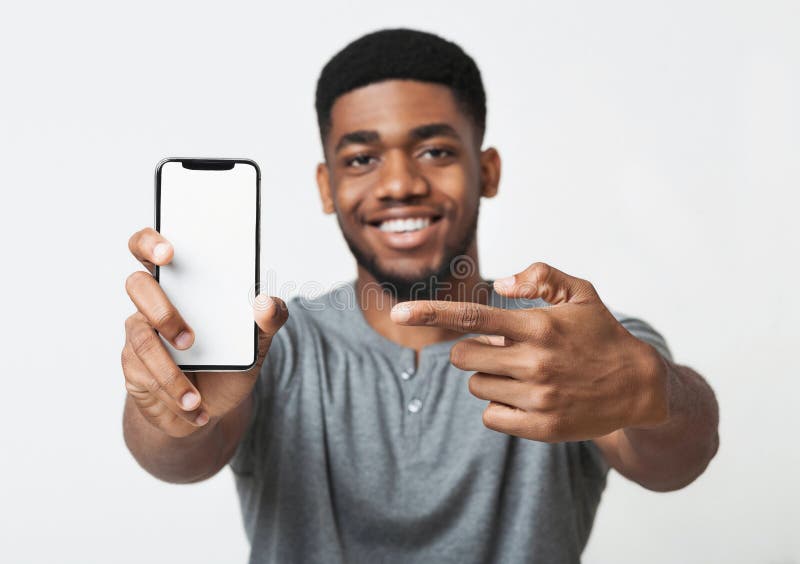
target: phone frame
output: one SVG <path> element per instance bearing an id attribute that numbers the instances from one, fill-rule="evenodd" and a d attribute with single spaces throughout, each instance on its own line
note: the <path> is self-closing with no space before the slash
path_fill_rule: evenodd
<path id="1" fill-rule="evenodd" d="M 260 184 L 261 174 L 259 166 L 254 160 L 245 158 L 204 158 L 170 157 L 162 160 L 157 164 L 155 174 L 155 212 L 154 223 L 156 232 L 160 232 L 161 222 L 161 177 L 162 167 L 168 162 L 180 162 L 184 168 L 195 170 L 230 170 L 238 163 L 254 166 L 256 173 L 256 200 L 255 247 L 254 298 L 258 295 L 260 284 L 260 221 L 261 195 Z M 259 355 L 258 344 L 258 325 L 253 321 L 254 356 L 250 365 L 178 365 L 179 370 L 191 372 L 196 371 L 228 372 L 250 370 L 256 363 Z M 154 279 L 159 282 L 159 265 L 154 265 Z"/>

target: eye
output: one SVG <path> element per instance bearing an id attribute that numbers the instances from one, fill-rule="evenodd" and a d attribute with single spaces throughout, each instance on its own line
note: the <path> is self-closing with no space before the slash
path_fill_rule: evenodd
<path id="1" fill-rule="evenodd" d="M 365 154 L 360 154 L 346 160 L 346 166 L 355 168 L 367 166 L 377 160 L 373 157 L 369 155 Z"/>
<path id="2" fill-rule="evenodd" d="M 433 147 L 426 149 L 421 153 L 421 157 L 434 160 L 437 160 L 453 156 L 454 152 L 444 148 L 436 147 Z"/>

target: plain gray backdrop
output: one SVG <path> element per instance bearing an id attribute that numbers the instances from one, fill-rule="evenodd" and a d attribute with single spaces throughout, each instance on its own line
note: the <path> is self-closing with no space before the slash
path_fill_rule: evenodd
<path id="1" fill-rule="evenodd" d="M 586 563 L 800 563 L 800 491 L 798 317 L 800 146 L 800 11 L 796 2 L 282 2 L 77 2 L 6 2 L 0 14 L 0 147 L 3 383 L 0 389 L 0 559 L 4 562 L 244 562 L 248 552 L 230 470 L 201 485 L 179 486 L 161 483 L 137 467 L 122 442 L 123 379 L 119 361 L 126 317 L 134 310 L 124 291 L 124 279 L 138 266 L 126 249 L 132 232 L 153 222 L 153 167 L 164 156 L 254 157 L 263 173 L 262 274 L 287 291 L 310 281 L 320 289 L 353 277 L 354 265 L 333 217 L 322 215 L 313 170 L 321 156 L 313 109 L 314 82 L 324 61 L 350 40 L 376 28 L 408 26 L 434 31 L 458 42 L 479 62 L 488 94 L 488 140 L 504 157 L 500 194 L 482 207 L 479 242 L 484 276 L 504 277 L 539 259 L 593 282 L 607 305 L 647 320 L 665 335 L 678 361 L 695 367 L 714 387 L 721 405 L 721 449 L 705 475 L 684 491 L 653 494 L 612 473 L 585 556 Z"/>

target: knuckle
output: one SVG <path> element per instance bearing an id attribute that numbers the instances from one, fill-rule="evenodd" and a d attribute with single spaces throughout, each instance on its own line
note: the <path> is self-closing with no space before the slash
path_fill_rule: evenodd
<path id="1" fill-rule="evenodd" d="M 171 327 L 179 323 L 180 317 L 175 309 L 168 307 L 161 307 L 153 315 L 153 322 L 156 327 Z"/>
<path id="2" fill-rule="evenodd" d="M 546 314 L 540 316 L 539 325 L 542 331 L 545 336 L 550 333 L 554 332 L 556 329 L 556 321 L 553 315 Z"/>
<path id="3" fill-rule="evenodd" d="M 509 313 L 519 317 L 519 325 L 525 337 L 532 340 L 539 340 L 544 330 L 544 322 L 547 316 L 535 309 L 524 309 L 522 310 L 513 310 Z"/>
<path id="4" fill-rule="evenodd" d="M 551 370 L 539 361 L 539 365 L 538 365 L 533 378 L 537 382 L 545 385 L 549 385 L 553 383 L 555 379 Z"/>
<path id="5" fill-rule="evenodd" d="M 466 329 L 473 329 L 479 326 L 482 320 L 482 313 L 480 308 L 475 304 L 469 304 L 460 310 L 456 316 L 460 326 Z"/>
<path id="6" fill-rule="evenodd" d="M 137 356 L 141 358 L 149 354 L 159 343 L 154 331 L 151 328 L 139 325 L 141 326 L 135 328 L 129 336 L 129 339 L 132 347 Z"/>
<path id="7" fill-rule="evenodd" d="M 159 391 L 163 391 L 169 395 L 170 390 L 174 389 L 175 385 L 179 380 L 179 376 L 183 375 L 176 369 L 169 368 L 159 372 L 161 376 L 153 376 L 148 382 L 147 388 L 152 393 L 158 393 Z"/>
<path id="8" fill-rule="evenodd" d="M 132 346 L 132 342 L 131 337 L 139 331 L 152 330 L 151 326 L 143 314 L 137 310 L 137 311 L 125 319 L 125 331 L 128 344 Z"/>
<path id="9" fill-rule="evenodd" d="M 533 399 L 534 408 L 541 411 L 552 411 L 557 407 L 560 397 L 560 390 L 555 386 L 545 386 L 539 388 L 536 392 Z"/>
<path id="10" fill-rule="evenodd" d="M 542 281 L 546 281 L 549 276 L 551 271 L 551 267 L 547 264 L 543 262 L 535 262 L 528 268 L 530 276 L 535 280 Z"/>
<path id="11" fill-rule="evenodd" d="M 431 304 L 425 304 L 423 308 L 417 312 L 420 318 L 424 323 L 434 323 L 438 321 L 439 317 L 439 313 L 436 307 Z"/>
<path id="12" fill-rule="evenodd" d="M 534 340 L 542 344 L 547 345 L 553 344 L 556 333 L 556 328 L 555 323 L 551 315 L 541 315 L 532 316 L 529 327 L 529 333 Z"/>
<path id="13" fill-rule="evenodd" d="M 161 382 L 158 378 L 152 377 L 147 381 L 146 390 L 152 394 L 156 394 L 163 389 Z"/>
<path id="14" fill-rule="evenodd" d="M 137 323 L 139 319 L 137 312 L 127 317 L 124 324 L 125 328 L 126 334 L 130 334 Z"/>
<path id="15" fill-rule="evenodd" d="M 126 380 L 125 384 L 126 392 L 135 396 L 137 396 L 141 394 L 141 389 L 131 382 L 127 380 Z"/>
<path id="16" fill-rule="evenodd" d="M 527 362 L 527 375 L 533 380 L 541 382 L 547 382 L 551 378 L 549 368 L 546 360 L 541 355 L 537 354 L 535 355 L 529 355 Z"/>
<path id="17" fill-rule="evenodd" d="M 166 390 L 170 390 L 174 388 L 179 381 L 179 371 L 173 368 L 169 368 L 164 371 L 161 380 L 160 384 L 162 388 Z"/>
<path id="18" fill-rule="evenodd" d="M 595 297 L 599 297 L 599 295 L 594 285 L 594 284 L 587 280 L 581 280 L 584 285 L 587 293 L 591 296 Z"/>
<path id="19" fill-rule="evenodd" d="M 128 351 L 127 347 L 123 347 L 121 352 L 120 359 L 121 366 L 124 372 L 130 364 L 131 360 Z"/>

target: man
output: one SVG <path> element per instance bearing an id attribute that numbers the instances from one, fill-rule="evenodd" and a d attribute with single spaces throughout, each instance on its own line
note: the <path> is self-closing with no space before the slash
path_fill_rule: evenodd
<path id="1" fill-rule="evenodd" d="M 713 392 L 696 372 L 673 363 L 663 338 L 644 322 L 609 312 L 591 285 L 540 262 L 493 284 L 480 277 L 475 236 L 480 199 L 497 194 L 501 160 L 495 148 L 481 149 L 485 124 L 485 97 L 478 66 L 457 46 L 434 35 L 408 30 L 386 30 L 361 37 L 339 53 L 324 67 L 318 82 L 316 104 L 325 160 L 316 171 L 324 212 L 335 214 L 358 266 L 357 281 L 320 298 L 285 305 L 279 298 L 258 297 L 254 313 L 260 332 L 258 365 L 246 373 L 180 373 L 153 329 L 181 350 L 192 345 L 191 320 L 184 321 L 148 272 L 133 273 L 125 285 L 138 311 L 128 318 L 122 360 L 128 393 L 124 419 L 125 440 L 138 462 L 153 475 L 173 483 L 206 480 L 229 463 L 235 474 L 253 562 L 577 562 L 585 545 L 610 466 L 650 490 L 665 491 L 682 488 L 701 474 L 717 450 L 717 407 Z M 179 250 L 150 228 L 133 235 L 129 249 L 148 267 L 169 262 Z"/>

